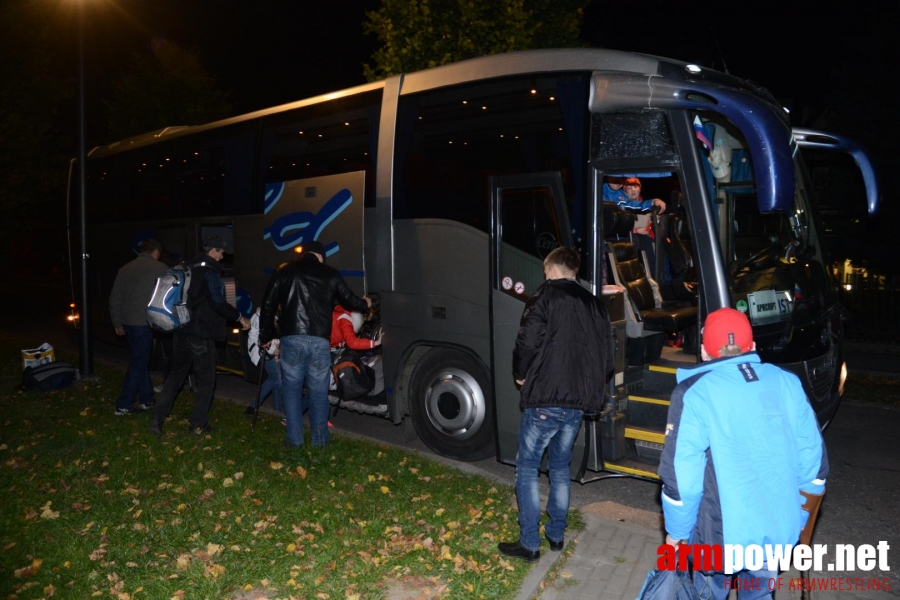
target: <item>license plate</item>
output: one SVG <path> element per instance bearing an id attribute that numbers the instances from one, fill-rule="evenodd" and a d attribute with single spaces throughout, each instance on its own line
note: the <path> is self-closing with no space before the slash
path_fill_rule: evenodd
<path id="1" fill-rule="evenodd" d="M 790 292 L 784 291 L 765 290 L 748 294 L 747 299 L 749 306 L 749 317 L 753 325 L 762 325 L 780 322 L 790 319 L 793 306 L 793 300 Z"/>

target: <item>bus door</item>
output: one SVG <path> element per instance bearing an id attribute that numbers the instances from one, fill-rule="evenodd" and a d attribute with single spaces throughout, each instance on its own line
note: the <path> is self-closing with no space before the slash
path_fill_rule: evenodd
<path id="1" fill-rule="evenodd" d="M 520 320 L 527 300 L 544 282 L 543 259 L 555 248 L 561 245 L 572 246 L 572 238 L 567 216 L 562 181 L 559 172 L 491 177 L 490 182 L 493 207 L 491 288 L 492 374 L 498 433 L 498 458 L 502 462 L 514 465 L 517 449 L 517 441 L 520 418 L 519 393 L 513 371 L 513 352 Z"/>

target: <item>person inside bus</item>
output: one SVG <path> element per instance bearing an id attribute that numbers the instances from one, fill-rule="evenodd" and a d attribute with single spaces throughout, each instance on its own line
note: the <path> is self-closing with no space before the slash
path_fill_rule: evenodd
<path id="1" fill-rule="evenodd" d="M 611 202 L 618 205 L 628 202 L 628 197 L 623 189 L 625 178 L 616 176 L 608 176 L 602 186 L 602 200 L 605 202 Z"/>
<path id="2" fill-rule="evenodd" d="M 647 273 L 653 276 L 653 269 L 656 263 L 655 238 L 649 214 L 641 214 L 635 222 L 635 227 L 632 232 L 632 238 L 637 254 L 645 251 L 650 268 Z M 619 204 L 624 208 L 641 211 L 646 213 L 657 206 L 660 214 L 664 213 L 666 208 L 665 202 L 658 198 L 644 200 L 641 195 L 641 180 L 636 177 L 630 177 L 625 180 L 623 189 L 628 198 L 627 202 Z"/>
<path id="3" fill-rule="evenodd" d="M 371 320 L 375 314 L 375 309 L 370 308 L 365 315 L 356 311 L 350 311 L 338 304 L 332 314 L 332 323 L 331 344 L 332 352 L 344 347 L 361 352 L 371 351 L 380 346 L 382 342 L 381 335 L 377 335 L 372 339 L 358 336 L 365 322 Z M 380 396 L 384 390 L 384 381 L 382 359 L 381 353 L 371 353 L 361 355 L 361 360 L 368 366 L 372 368 L 375 374 L 375 384 L 367 398 L 374 399 L 380 403 Z M 366 397 L 359 400 L 365 401 Z"/>

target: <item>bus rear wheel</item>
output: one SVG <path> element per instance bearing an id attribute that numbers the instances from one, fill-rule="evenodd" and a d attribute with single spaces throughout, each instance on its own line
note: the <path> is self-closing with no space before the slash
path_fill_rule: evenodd
<path id="1" fill-rule="evenodd" d="M 431 450 L 443 456 L 464 461 L 478 461 L 495 455 L 495 418 L 489 382 L 482 370 L 472 358 L 460 352 L 447 349 L 435 349 L 427 353 L 420 361 L 413 372 L 411 381 L 410 418 L 419 437 Z"/>

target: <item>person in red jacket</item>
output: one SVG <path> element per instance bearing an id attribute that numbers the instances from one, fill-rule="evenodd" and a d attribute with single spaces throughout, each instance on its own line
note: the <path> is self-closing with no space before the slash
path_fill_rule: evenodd
<path id="1" fill-rule="evenodd" d="M 358 334 L 364 322 L 373 316 L 372 310 L 366 316 L 359 312 L 349 311 L 338 304 L 332 314 L 331 348 L 333 353 L 337 352 L 339 348 L 347 347 L 353 350 L 363 352 L 379 347 L 382 342 L 380 334 L 375 339 L 359 338 Z M 355 401 L 375 405 L 384 404 L 384 383 L 382 357 L 380 353 L 370 353 L 363 354 L 361 358 L 364 363 L 373 369 L 375 376 L 375 383 L 367 398 L 360 398 Z"/>
<path id="2" fill-rule="evenodd" d="M 369 350 L 381 345 L 381 338 L 374 339 L 359 338 L 357 334 L 366 318 L 362 313 L 347 310 L 340 305 L 336 305 L 332 315 L 332 326 L 330 344 L 332 348 L 347 347 L 356 350 Z"/>

